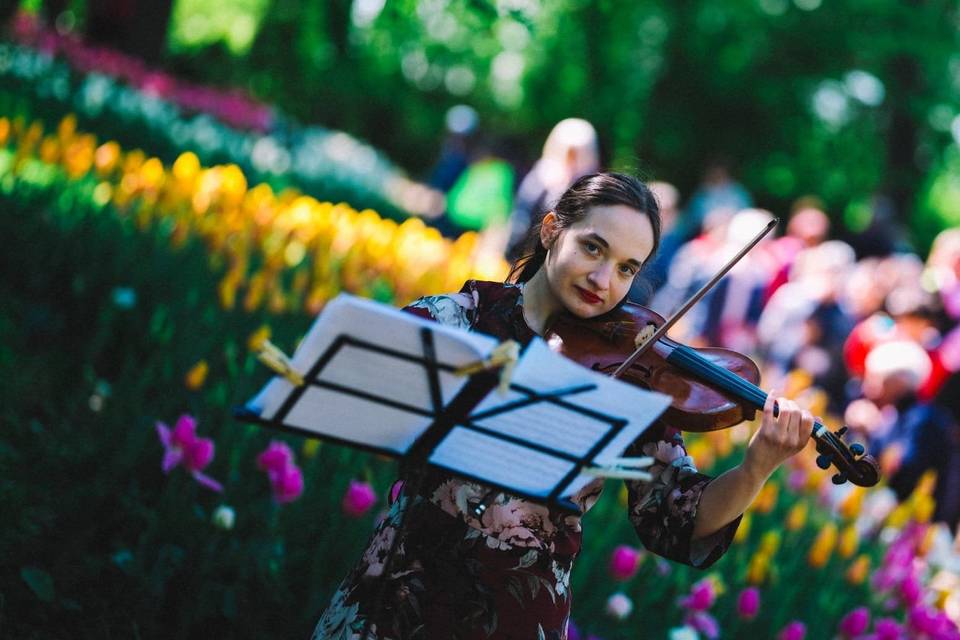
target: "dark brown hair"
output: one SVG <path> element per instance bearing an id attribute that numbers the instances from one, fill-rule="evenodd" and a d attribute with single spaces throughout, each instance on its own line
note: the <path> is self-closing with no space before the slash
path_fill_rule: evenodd
<path id="1" fill-rule="evenodd" d="M 661 233 L 661 218 L 658 204 L 651 190 L 637 178 L 624 174 L 612 172 L 606 172 L 582 176 L 564 192 L 552 208 L 540 214 L 528 230 L 519 256 L 515 261 L 507 278 L 508 282 L 522 283 L 528 281 L 544 263 L 547 251 L 541 242 L 540 234 L 543 218 L 551 209 L 557 217 L 557 228 L 563 230 L 583 219 L 591 207 L 606 205 L 626 205 L 648 216 L 653 231 L 654 241 L 651 253 L 645 264 L 649 263 L 659 246 Z"/>

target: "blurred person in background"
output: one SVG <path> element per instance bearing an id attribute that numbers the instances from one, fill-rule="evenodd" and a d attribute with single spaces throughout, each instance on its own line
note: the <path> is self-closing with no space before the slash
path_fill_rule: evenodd
<path id="1" fill-rule="evenodd" d="M 765 300 L 769 300 L 776 290 L 788 280 L 791 267 L 798 254 L 805 249 L 817 246 L 828 238 L 830 227 L 830 221 L 823 209 L 823 203 L 817 198 L 809 196 L 797 200 L 793 205 L 784 236 L 778 238 L 771 244 L 770 251 L 777 263 L 777 272 L 773 277 L 765 294 Z"/>
<path id="2" fill-rule="evenodd" d="M 960 512 L 960 483 L 955 482 L 960 464 L 960 435 L 955 412 L 939 400 L 922 402 L 917 394 L 931 372 L 931 362 L 925 350 L 913 341 L 896 340 L 876 345 L 867 356 L 862 389 L 864 397 L 850 404 L 845 414 L 845 421 L 850 427 L 866 436 L 868 452 L 878 458 L 892 488 L 901 502 L 908 498 L 925 472 L 934 471 L 937 478 L 933 494 L 936 505 L 933 520 L 945 522 L 955 530 Z M 953 396 L 957 390 L 955 379 L 951 386 Z"/>
<path id="3" fill-rule="evenodd" d="M 714 263 L 711 257 L 723 247 L 728 225 L 737 211 L 722 207 L 710 211 L 704 219 L 702 234 L 682 244 L 677 250 L 672 261 L 668 266 L 666 281 L 656 292 L 651 301 L 650 306 L 664 317 L 668 317 L 705 283 L 714 275 L 708 271 L 707 265 Z M 702 311 L 698 303 L 675 327 L 675 335 L 690 338 L 689 327 L 699 323 L 691 321 Z"/>
<path id="4" fill-rule="evenodd" d="M 482 231 L 491 227 L 501 226 L 506 223 L 512 207 L 515 176 L 513 166 L 495 149 L 496 145 L 493 141 L 485 140 L 477 143 L 474 157 L 447 193 L 445 234 L 455 238 L 466 231 Z"/>
<path id="5" fill-rule="evenodd" d="M 517 190 L 506 233 L 506 251 L 508 259 L 515 259 L 521 250 L 527 229 L 536 217 L 551 207 L 564 191 L 580 177 L 598 171 L 600 164 L 598 138 L 596 131 L 591 123 L 581 118 L 567 118 L 556 124 L 546 139 L 541 156 L 522 180 Z"/>
<path id="6" fill-rule="evenodd" d="M 814 383 L 827 393 L 831 410 L 841 412 L 847 400 L 845 391 L 847 372 L 842 359 L 835 356 L 856 322 L 840 303 L 842 284 L 854 267 L 855 253 L 846 242 L 832 240 L 800 250 L 792 261 L 787 282 L 778 288 L 764 307 L 757 325 L 758 351 L 774 379 L 782 379 L 791 369 L 800 368 L 811 374 Z"/>
<path id="7" fill-rule="evenodd" d="M 690 329 L 695 343 L 729 348 L 749 354 L 756 349 L 756 326 L 763 308 L 764 294 L 773 274 L 773 258 L 769 251 L 772 241 L 768 235 L 739 261 L 714 288 L 709 291 L 699 304 L 700 311 L 690 319 Z M 700 284 L 704 283 L 739 251 L 774 218 L 770 212 L 762 209 L 745 209 L 736 213 L 728 223 L 723 241 L 708 255 L 697 256 L 704 266 L 701 272 Z"/>
<path id="8" fill-rule="evenodd" d="M 477 131 L 479 116 L 473 108 L 466 105 L 456 105 L 448 110 L 445 117 L 445 136 L 441 148 L 439 157 L 431 170 L 427 180 L 427 184 L 444 193 L 448 192 L 468 165 L 471 154 L 471 145 L 474 135 Z"/>
<path id="9" fill-rule="evenodd" d="M 680 222 L 683 241 L 700 235 L 706 216 L 712 211 L 719 208 L 732 209 L 736 211 L 749 208 L 754 204 L 748 191 L 732 177 L 732 164 L 726 157 L 718 156 L 708 162 L 700 185 L 692 195 Z"/>
<path id="10" fill-rule="evenodd" d="M 674 185 L 661 181 L 653 181 L 648 185 L 660 206 L 662 221 L 662 232 L 660 249 L 657 254 L 645 268 L 646 279 L 636 279 L 629 295 L 630 301 L 646 305 L 653 293 L 664 285 L 667 279 L 667 272 L 677 252 L 684 242 L 677 224 L 679 213 L 678 209 L 679 193 Z"/>

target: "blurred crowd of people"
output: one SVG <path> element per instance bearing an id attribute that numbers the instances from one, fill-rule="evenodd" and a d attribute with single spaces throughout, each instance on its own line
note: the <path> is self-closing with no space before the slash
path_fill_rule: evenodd
<path id="1" fill-rule="evenodd" d="M 803 370 L 826 395 L 828 412 L 842 417 L 853 433 L 881 463 L 885 478 L 900 499 L 907 498 L 925 472 L 936 472 L 934 518 L 957 530 L 960 519 L 960 256 L 960 229 L 948 229 L 938 236 L 925 260 L 909 249 L 903 229 L 896 227 L 878 199 L 874 224 L 861 234 L 838 233 L 817 197 L 796 200 L 780 230 L 766 236 L 674 328 L 672 336 L 690 345 L 727 347 L 755 357 L 764 369 L 764 388 L 781 385 L 790 371 Z M 577 177 L 600 170 L 599 139 L 591 123 L 574 117 L 558 123 L 548 137 L 540 157 L 514 190 L 513 166 L 482 144 L 470 151 L 469 137 L 476 135 L 476 117 L 465 107 L 448 117 L 448 140 L 431 182 L 448 193 L 448 213 L 440 228 L 451 235 L 470 229 L 483 231 L 513 259 L 531 219 L 548 208 Z M 755 207 L 747 190 L 734 179 L 729 162 L 719 158 L 706 167 L 701 185 L 686 198 L 667 182 L 650 183 L 660 203 L 663 220 L 662 246 L 631 292 L 631 298 L 668 317 L 767 224 L 775 214 Z"/>

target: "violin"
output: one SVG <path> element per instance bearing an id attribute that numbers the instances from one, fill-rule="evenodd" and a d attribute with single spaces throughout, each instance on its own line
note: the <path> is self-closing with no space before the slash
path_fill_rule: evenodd
<path id="1" fill-rule="evenodd" d="M 668 338 L 665 332 L 777 223 L 774 219 L 763 231 L 693 296 L 668 320 L 648 308 L 629 302 L 599 318 L 581 319 L 568 313 L 557 316 L 543 336 L 551 349 L 593 370 L 621 378 L 626 382 L 671 396 L 674 400 L 663 416 L 669 424 L 685 431 L 704 432 L 724 429 L 754 417 L 765 405 L 768 394 L 757 386 L 760 379 L 760 370 L 749 357 L 733 350 L 713 347 L 693 348 Z M 880 479 L 880 467 L 859 442 L 848 445 L 843 438 L 848 429 L 844 426 L 833 432 L 816 420 L 810 434 L 816 443 L 818 467 L 825 470 L 833 466 L 838 470 L 832 477 L 833 484 L 851 483 L 864 487 L 874 486 Z"/>

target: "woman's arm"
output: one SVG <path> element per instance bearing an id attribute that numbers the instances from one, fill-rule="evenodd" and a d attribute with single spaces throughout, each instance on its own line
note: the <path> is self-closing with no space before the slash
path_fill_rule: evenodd
<path id="1" fill-rule="evenodd" d="M 810 412 L 800 409 L 795 402 L 782 397 L 775 399 L 779 410 L 776 418 L 773 411 L 774 403 L 774 394 L 768 394 L 761 425 L 749 443 L 743 462 L 713 480 L 704 490 L 698 507 L 693 536 L 697 539 L 713 534 L 741 515 L 752 502 L 765 482 L 781 463 L 804 448 L 809 440 L 814 421 Z"/>

